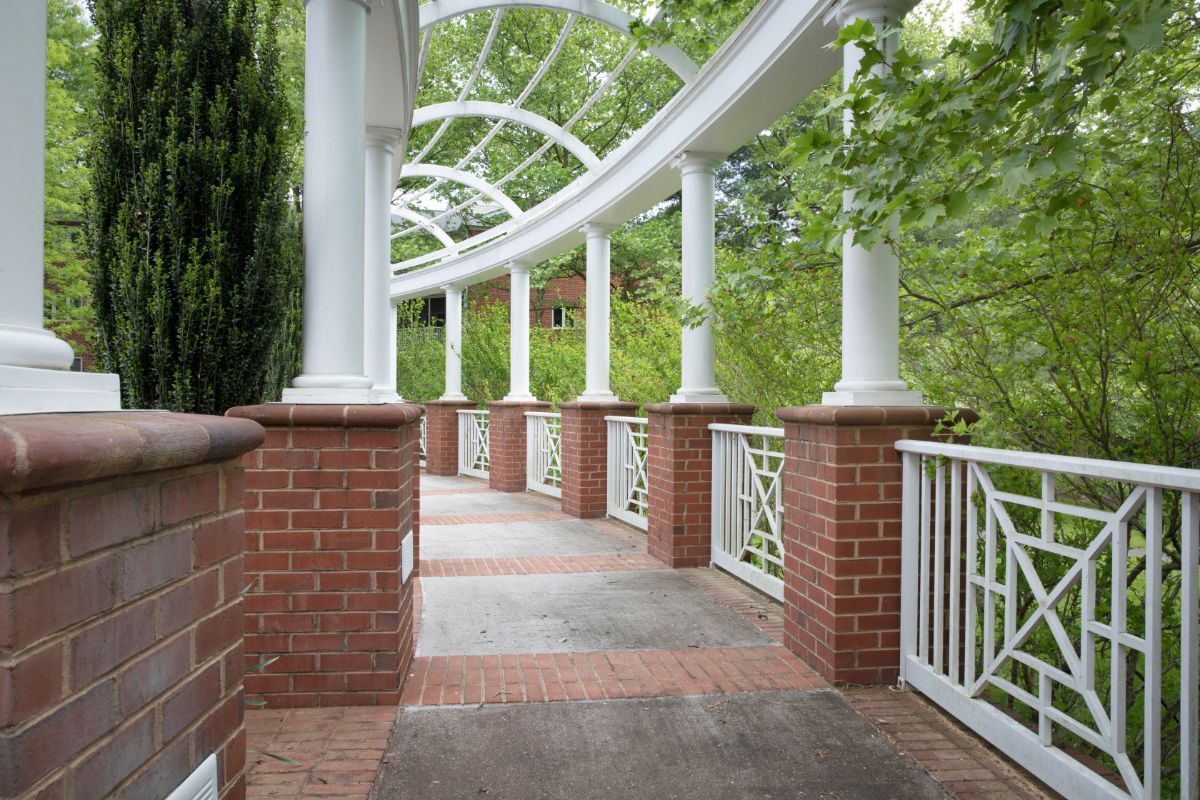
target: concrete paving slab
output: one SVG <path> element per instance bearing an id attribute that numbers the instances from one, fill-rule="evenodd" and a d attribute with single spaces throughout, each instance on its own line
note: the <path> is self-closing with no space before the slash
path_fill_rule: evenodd
<path id="1" fill-rule="evenodd" d="M 421 515 L 431 517 L 437 516 L 463 514 L 520 513 L 538 513 L 550 510 L 546 506 L 526 498 L 520 494 L 508 494 L 496 492 L 422 496 L 421 501 Z"/>
<path id="2" fill-rule="evenodd" d="M 948 797 L 922 768 L 898 752 L 834 690 L 582 703 L 551 703 L 447 709 L 405 709 L 401 714 L 373 794 L 374 800 L 458 800 L 474 796 L 495 800 L 891 800 L 944 800 Z"/>
<path id="3" fill-rule="evenodd" d="M 445 476 L 431 475 L 423 471 L 420 477 L 420 484 L 423 489 L 462 489 L 466 488 L 483 490 L 489 490 L 488 481 L 462 476 Z"/>
<path id="4" fill-rule="evenodd" d="M 631 553 L 637 550 L 631 543 L 621 541 L 583 520 L 548 520 L 464 525 L 430 525 L 423 528 L 421 538 L 421 558 L 474 558 Z"/>
<path id="5" fill-rule="evenodd" d="M 483 655 L 530 652 L 573 652 L 642 649 L 680 649 L 690 647 L 741 647 L 771 645 L 775 641 L 672 570 L 583 574 L 422 578 L 424 602 L 417 655 Z"/>

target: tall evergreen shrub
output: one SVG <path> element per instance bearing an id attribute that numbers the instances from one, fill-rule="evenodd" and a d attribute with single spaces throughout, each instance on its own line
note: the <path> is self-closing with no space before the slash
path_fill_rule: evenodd
<path id="1" fill-rule="evenodd" d="M 90 157 L 94 187 L 89 229 L 94 261 L 94 292 L 105 367 L 121 374 L 125 405 L 211 414 L 277 397 L 280 365 L 294 361 L 296 297 L 301 276 L 298 222 L 288 209 L 289 110 L 279 82 L 275 3 L 258 10 L 254 0 L 88 0 L 97 30 L 98 115 Z"/>

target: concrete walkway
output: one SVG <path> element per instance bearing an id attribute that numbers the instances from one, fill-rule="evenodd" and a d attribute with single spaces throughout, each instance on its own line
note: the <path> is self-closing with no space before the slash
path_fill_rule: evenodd
<path id="1" fill-rule="evenodd" d="M 836 692 L 782 646 L 782 607 L 716 569 L 669 570 L 645 553 L 645 535 L 613 522 L 576 520 L 561 513 L 556 501 L 536 494 L 502 495 L 476 480 L 422 476 L 421 576 L 418 583 L 418 648 L 401 708 L 253 710 L 247 712 L 249 799 L 320 798 L 327 800 L 433 800 L 485 797 L 509 800 L 685 798 L 695 800 L 778 798 L 1040 800 L 1051 796 L 916 694 L 878 687 Z"/>
<path id="2" fill-rule="evenodd" d="M 747 618 L 778 616 L 778 608 L 764 598 L 758 609 L 734 608 L 701 579 L 668 569 L 645 555 L 642 535 L 611 522 L 574 520 L 556 511 L 557 503 L 532 495 L 500 495 L 474 479 L 422 478 L 422 610 L 415 661 L 397 725 L 372 796 L 377 799 L 490 797 L 510 800 L 644 798 L 732 799 L 737 798 L 942 798 L 946 796 L 925 770 L 901 754 L 835 691 Z"/>

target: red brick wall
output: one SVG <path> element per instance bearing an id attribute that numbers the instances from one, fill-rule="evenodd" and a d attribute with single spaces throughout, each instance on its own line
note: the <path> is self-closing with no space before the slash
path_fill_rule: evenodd
<path id="1" fill-rule="evenodd" d="M 524 492 L 527 487 L 526 460 L 527 445 L 525 411 L 545 411 L 551 404 L 541 401 L 489 401 L 489 484 L 492 489 L 503 492 Z"/>
<path id="2" fill-rule="evenodd" d="M 577 326 L 582 324 L 586 317 L 586 281 L 583 276 L 572 276 L 550 279 L 545 287 L 530 289 L 530 321 L 532 326 L 550 328 L 553 322 L 553 309 L 558 306 L 571 306 L 574 310 Z M 470 302 L 477 306 L 492 304 L 509 305 L 510 277 L 506 275 L 470 287 Z"/>
<path id="3" fill-rule="evenodd" d="M 829 681 L 856 684 L 892 684 L 897 680 L 899 663 L 902 463 L 893 443 L 901 439 L 931 439 L 936 422 L 946 417 L 947 409 L 936 407 L 883 408 L 812 406 L 779 410 L 778 415 L 785 423 L 785 462 L 783 478 L 785 561 L 785 644 Z"/>
<path id="4" fill-rule="evenodd" d="M 648 521 L 648 554 L 673 567 L 708 566 L 711 558 L 712 440 L 708 425 L 714 423 L 747 424 L 753 415 L 753 406 L 733 404 L 662 404 L 647 405 L 648 423 L 647 482 L 649 506 Z"/>
<path id="5" fill-rule="evenodd" d="M 609 402 L 570 402 L 559 405 L 562 415 L 561 455 L 562 473 L 562 511 L 580 518 L 600 518 L 607 516 L 607 429 L 606 416 L 629 416 L 636 412 L 638 406 L 633 403 Z"/>
<path id="6" fill-rule="evenodd" d="M 247 693 L 263 697 L 272 708 L 396 703 L 413 649 L 412 580 L 401 583 L 401 548 L 404 535 L 413 529 L 413 495 L 418 477 L 419 406 L 400 403 L 369 406 L 293 406 L 281 404 L 235 409 L 228 413 L 253 418 L 268 428 L 265 446 L 246 456 L 246 570 L 252 589 L 247 595 L 245 624 L 248 661 L 280 657 L 260 674 L 247 675 Z"/>
<path id="7" fill-rule="evenodd" d="M 475 402 L 433 401 L 426 404 L 426 470 L 429 475 L 458 475 L 459 440 L 457 411 L 461 409 L 472 409 L 476 407 Z"/>
<path id="8" fill-rule="evenodd" d="M 244 796 L 245 737 L 243 724 L 242 559 L 242 468 L 235 456 L 261 442 L 261 428 L 241 420 L 131 412 L 93 415 L 41 415 L 7 418 L 0 448 L 0 748 L 0 796 L 52 798 L 165 797 L 211 754 L 217 754 L 221 797 L 230 800 Z M 13 457 L 24 450 L 25 465 Z"/>

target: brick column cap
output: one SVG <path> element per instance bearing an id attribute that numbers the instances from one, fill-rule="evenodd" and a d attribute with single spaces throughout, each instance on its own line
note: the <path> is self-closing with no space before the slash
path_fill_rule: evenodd
<path id="1" fill-rule="evenodd" d="M 424 413 L 420 405 L 400 401 L 399 403 L 330 405 L 274 403 L 233 408 L 226 412 L 227 416 L 248 419 L 269 427 L 336 427 L 359 428 L 392 428 L 402 426 L 418 420 Z"/>
<path id="2" fill-rule="evenodd" d="M 935 425 L 952 414 L 959 420 L 972 424 L 979 420 L 979 414 L 973 410 L 939 406 L 842 406 L 808 405 L 796 407 L 787 407 L 776 410 L 776 416 L 785 423 L 836 426 Z"/>
<path id="3" fill-rule="evenodd" d="M 424 402 L 422 406 L 436 406 L 446 408 L 460 408 L 464 409 L 478 407 L 478 402 L 471 400 L 449 400 L 438 399 Z"/>
<path id="4" fill-rule="evenodd" d="M 674 403 L 666 402 L 645 405 L 647 413 L 666 415 L 693 416 L 746 416 L 753 415 L 757 407 L 749 404 L 725 403 Z"/>
<path id="5" fill-rule="evenodd" d="M 639 404 L 631 402 L 615 400 L 578 400 L 559 403 L 560 410 L 590 410 L 635 411 L 639 408 Z"/>
<path id="6" fill-rule="evenodd" d="M 262 445 L 265 435 L 263 428 L 252 421 L 160 411 L 119 411 L 115 412 L 12 415 L 0 417 L 0 483 L 7 494 L 101 480 L 107 478 L 189 466 L 235 458 Z"/>
<path id="7" fill-rule="evenodd" d="M 485 404 L 491 409 L 496 408 L 517 408 L 540 409 L 549 409 L 552 405 L 550 402 L 538 400 L 499 400 L 497 401 L 489 401 Z"/>

